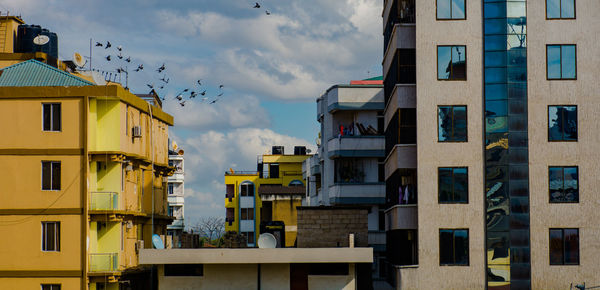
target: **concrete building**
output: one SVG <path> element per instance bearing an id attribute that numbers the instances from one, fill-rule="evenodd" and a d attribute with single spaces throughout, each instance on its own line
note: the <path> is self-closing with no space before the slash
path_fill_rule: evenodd
<path id="1" fill-rule="evenodd" d="M 158 265 L 158 290 L 183 289 L 340 289 L 349 290 L 358 289 L 356 270 L 357 266 L 363 263 L 372 263 L 372 249 L 368 248 L 274 248 L 270 249 L 180 249 L 158 250 L 145 249 L 140 252 L 140 265 Z"/>
<path id="2" fill-rule="evenodd" d="M 177 147 L 176 143 L 172 142 L 169 151 L 169 165 L 175 168 L 173 175 L 169 176 L 167 185 L 168 199 L 168 214 L 176 219 L 171 224 L 167 226 L 167 233 L 172 239 L 173 247 L 180 248 L 181 246 L 181 238 L 185 227 L 184 220 L 185 189 L 184 182 L 185 178 L 184 155 L 184 151 Z"/>
<path id="3" fill-rule="evenodd" d="M 597 43 L 600 26 L 596 15 L 600 10 L 598 1 L 486 1 L 440 0 L 430 2 L 410 0 L 386 0 L 383 11 L 384 57 L 383 62 L 385 101 L 386 152 L 385 167 L 387 209 L 386 214 L 387 243 L 390 281 L 401 289 L 567 289 L 572 284 L 600 285 L 600 249 L 597 242 L 600 233 L 598 204 L 593 192 L 598 186 L 598 160 L 595 110 L 600 104 L 597 77 L 600 66 Z M 405 200 L 406 188 L 413 199 Z"/>
<path id="4" fill-rule="evenodd" d="M 173 169 L 168 166 L 167 151 L 168 127 L 173 125 L 173 118 L 159 107 L 150 105 L 118 85 L 100 86 L 48 64 L 33 59 L 22 61 L 28 54 L 13 54 L 10 50 L 0 53 L 0 60 L 17 63 L 0 69 L 0 121 L 5 124 L 2 128 L 3 137 L 0 143 L 0 165 L 4 173 L 0 178 L 3 185 L 0 195 L 0 235 L 7 238 L 0 240 L 0 289 L 119 289 L 119 285 L 145 289 L 150 276 L 150 269 L 138 265 L 138 251 L 144 247 L 151 247 L 152 234 L 164 235 L 171 220 L 166 211 L 166 184 L 163 180 Z M 2 21 L 22 22 L 19 18 L 2 17 Z M 28 55 L 46 55 L 41 52 Z"/>
<path id="5" fill-rule="evenodd" d="M 266 154 L 258 157 L 256 171 L 237 171 L 230 169 L 225 174 L 226 195 L 225 197 L 226 217 L 225 231 L 233 231 L 245 235 L 249 247 L 254 247 L 260 233 L 268 232 L 274 234 L 278 240 L 278 246 L 285 247 L 294 246 L 297 232 L 297 216 L 296 207 L 301 205 L 302 198 L 305 193 L 305 186 L 302 176 L 302 162 L 309 157 L 304 146 L 295 146 L 293 155 L 286 155 L 283 146 L 273 146 L 271 154 Z"/>
<path id="6" fill-rule="evenodd" d="M 385 154 L 384 118 L 383 114 L 384 102 L 381 77 L 359 81 L 353 81 L 348 85 L 334 85 L 317 99 L 317 119 L 322 127 L 317 142 L 318 146 L 317 153 L 303 163 L 303 173 L 307 183 L 307 189 L 304 206 L 365 206 L 369 208 L 368 215 L 369 246 L 374 248 L 375 261 L 373 271 L 374 278 L 380 278 L 380 262 L 385 256 L 385 240 L 384 222 L 385 188 L 383 165 Z"/>

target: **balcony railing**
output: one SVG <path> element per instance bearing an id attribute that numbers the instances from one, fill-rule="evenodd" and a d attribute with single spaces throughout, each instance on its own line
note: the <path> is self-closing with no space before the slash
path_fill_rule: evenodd
<path id="1" fill-rule="evenodd" d="M 118 253 L 91 253 L 89 258 L 89 272 L 113 272 L 118 271 Z"/>
<path id="2" fill-rule="evenodd" d="M 90 210 L 119 210 L 118 201 L 118 192 L 91 192 Z"/>

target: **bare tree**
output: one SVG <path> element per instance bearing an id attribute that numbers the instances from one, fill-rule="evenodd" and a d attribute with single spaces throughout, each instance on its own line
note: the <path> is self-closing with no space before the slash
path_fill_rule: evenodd
<path id="1" fill-rule="evenodd" d="M 207 238 L 211 242 L 219 239 L 223 236 L 225 228 L 225 220 L 221 217 L 216 217 L 205 217 L 198 220 L 195 224 L 191 226 L 194 232 L 198 233 L 202 237 Z"/>

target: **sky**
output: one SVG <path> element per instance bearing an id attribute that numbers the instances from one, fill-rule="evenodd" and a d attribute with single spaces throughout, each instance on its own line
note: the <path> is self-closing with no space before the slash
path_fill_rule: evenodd
<path id="1" fill-rule="evenodd" d="M 314 151 L 319 128 L 316 118 L 316 98 L 333 85 L 380 75 L 383 47 L 381 15 L 383 0 L 260 0 L 261 9 L 252 8 L 256 1 L 236 0 L 173 0 L 169 1 L 149 0 L 104 1 L 78 0 L 0 0 L 2 14 L 20 15 L 26 23 L 40 25 L 59 35 L 59 59 L 70 60 L 74 52 L 90 57 L 90 43 L 111 41 L 112 48 L 92 46 L 92 65 L 94 69 L 111 72 L 122 66 L 129 71 L 128 86 L 133 93 L 148 93 L 147 84 L 165 87 L 156 91 L 165 98 L 162 109 L 174 116 L 175 126 L 170 128 L 169 135 L 185 153 L 185 226 L 193 226 L 200 218 L 215 216 L 224 217 L 224 172 L 230 168 L 237 170 L 255 170 L 257 156 L 268 152 L 273 145 L 284 145 L 287 153 L 292 153 L 294 145 L 303 145 Z M 187 87 L 186 102 L 183 108 L 174 97 Z M 190 100 L 188 93 L 205 91 L 208 100 L 202 101 L 202 95 Z M 117 59 L 117 46 L 122 46 L 123 59 Z M 144 71 L 133 72 L 139 63 L 144 65 Z M 167 68 L 160 74 L 155 70 L 163 64 Z M 215 104 L 208 103 L 222 93 Z M 123 61 L 131 56 L 131 64 Z M 110 63 L 104 58 L 112 55 Z M 161 78 L 170 79 L 167 85 Z"/>

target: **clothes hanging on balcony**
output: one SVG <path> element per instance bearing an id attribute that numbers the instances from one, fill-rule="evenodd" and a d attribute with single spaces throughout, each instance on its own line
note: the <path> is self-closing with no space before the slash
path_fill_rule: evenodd
<path id="1" fill-rule="evenodd" d="M 401 184 L 398 189 L 399 193 L 399 195 L 398 204 L 402 204 L 403 202 L 403 188 Z"/>

